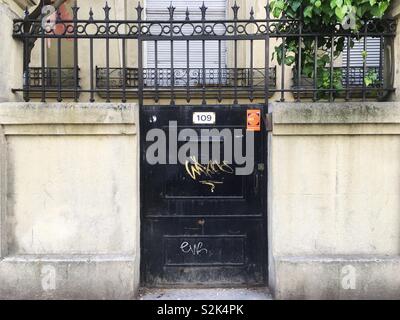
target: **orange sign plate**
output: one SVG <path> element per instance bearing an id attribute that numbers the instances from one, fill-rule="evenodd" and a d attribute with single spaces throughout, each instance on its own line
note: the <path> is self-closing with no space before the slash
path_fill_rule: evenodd
<path id="1" fill-rule="evenodd" d="M 258 109 L 253 109 L 251 110 L 247 110 L 247 130 L 250 131 L 261 131 L 261 111 Z"/>

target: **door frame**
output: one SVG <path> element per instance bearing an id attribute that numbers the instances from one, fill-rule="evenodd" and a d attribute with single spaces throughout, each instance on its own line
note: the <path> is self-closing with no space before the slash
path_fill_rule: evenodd
<path id="1" fill-rule="evenodd" d="M 262 112 L 262 122 L 261 137 L 264 148 L 263 159 L 264 173 L 261 180 L 264 187 L 260 188 L 261 209 L 264 222 L 263 227 L 263 240 L 265 244 L 262 260 L 263 282 L 262 287 L 268 287 L 270 284 L 270 262 L 271 244 L 269 236 L 269 227 L 270 223 L 269 210 L 269 165 L 270 161 L 269 156 L 270 154 L 269 149 L 270 145 L 269 141 L 269 132 L 267 129 L 267 124 L 266 115 L 268 112 L 268 106 L 262 105 L 244 104 L 250 109 L 260 107 Z M 144 227 L 144 203 L 143 198 L 144 192 L 143 165 L 142 165 L 145 160 L 145 152 L 144 143 L 145 137 L 142 131 L 142 124 L 141 126 L 143 108 L 144 109 L 150 106 L 143 105 L 139 105 L 139 129 L 140 161 L 139 165 L 140 185 L 140 264 L 140 286 L 145 287 L 149 287 L 145 280 L 145 269 L 146 261 L 143 259 L 145 255 L 143 251 L 145 250 Z M 184 105 L 180 106 L 172 105 L 164 105 L 163 108 L 172 108 L 176 109 L 188 107 Z M 182 285 L 168 285 L 169 288 L 182 287 Z M 185 288 L 190 287 L 194 287 L 189 284 L 184 286 Z M 229 285 L 226 286 L 218 285 L 215 287 L 229 287 Z M 194 286 L 195 288 L 199 288 L 201 286 Z"/>

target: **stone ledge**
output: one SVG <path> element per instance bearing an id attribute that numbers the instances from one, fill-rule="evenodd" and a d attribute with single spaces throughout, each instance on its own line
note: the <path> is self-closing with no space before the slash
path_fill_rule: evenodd
<path id="1" fill-rule="evenodd" d="M 300 136 L 317 135 L 319 136 L 336 135 L 400 135 L 400 123 L 396 124 L 375 123 L 371 124 L 282 124 L 274 125 L 273 135 L 278 136 Z"/>
<path id="2" fill-rule="evenodd" d="M 347 255 L 345 256 L 295 256 L 275 257 L 274 261 L 276 277 L 275 298 L 280 299 L 400 299 L 400 256 Z M 342 284 L 344 278 L 347 274 L 343 268 L 349 266 L 353 267 L 355 271 L 355 289 L 345 289 Z"/>
<path id="3" fill-rule="evenodd" d="M 3 125 L 4 129 L 2 133 L 6 136 L 11 136 L 15 135 L 22 136 L 45 136 L 52 135 L 57 136 L 80 135 L 94 136 L 99 135 L 113 136 L 120 135 L 137 135 L 137 126 L 130 124 L 111 124 L 55 124 L 17 125 Z"/>
<path id="4" fill-rule="evenodd" d="M 273 117 L 273 121 L 274 125 L 286 125 L 303 124 L 307 125 L 314 124 L 400 124 L 400 103 L 396 102 L 370 102 L 358 103 L 354 102 L 332 103 L 311 103 L 272 103 Z"/>
<path id="5" fill-rule="evenodd" d="M 309 262 L 332 263 L 341 262 L 353 262 L 351 261 L 359 262 L 363 261 L 364 262 L 393 262 L 400 263 L 400 256 L 386 255 L 328 255 L 330 256 L 324 255 L 306 255 L 302 256 L 276 256 L 274 260 L 289 263 L 296 263 L 300 262 L 304 263 Z"/>
<path id="6" fill-rule="evenodd" d="M 0 259 L 0 263 L 3 262 L 7 262 L 11 263 L 18 262 L 52 262 L 56 263 L 61 262 L 109 262 L 113 261 L 130 262 L 135 262 L 135 255 L 126 255 L 106 254 L 102 255 L 96 254 L 86 254 L 88 255 L 80 254 L 66 254 L 64 255 L 15 255 L 3 257 L 3 259 Z"/>
<path id="7" fill-rule="evenodd" d="M 59 259 L 49 256 L 35 260 L 18 257 L 8 257 L 0 262 L 0 299 L 116 299 L 136 299 L 139 283 L 139 266 L 138 257 L 134 256 L 109 257 L 103 256 L 92 256 L 89 261 L 83 256 L 69 259 L 65 257 Z M 55 273 L 55 281 L 52 286 L 50 276 Z"/>
<path id="8" fill-rule="evenodd" d="M 130 104 L 82 103 L 17 103 L 0 103 L 0 124 L 7 125 L 20 125 L 27 124 L 31 125 L 42 124 L 137 124 L 138 120 L 138 104 Z"/>

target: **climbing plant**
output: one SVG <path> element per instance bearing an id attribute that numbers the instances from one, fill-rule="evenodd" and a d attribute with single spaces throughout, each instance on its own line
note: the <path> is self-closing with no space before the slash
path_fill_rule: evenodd
<path id="1" fill-rule="evenodd" d="M 389 6 L 391 0 L 272 0 L 270 3 L 270 10 L 274 18 L 300 19 L 303 21 L 302 26 L 305 31 L 324 33 L 328 34 L 341 26 L 341 28 L 351 30 L 354 35 L 351 39 L 350 46 L 354 46 L 354 39 L 360 38 L 359 33 L 363 28 L 364 22 L 368 20 L 382 18 Z M 301 74 L 306 77 L 314 78 L 315 66 L 315 56 L 317 57 L 317 84 L 318 88 L 328 88 L 341 89 L 342 87 L 340 70 L 334 70 L 331 82 L 331 73 L 328 67 L 331 61 L 331 54 L 333 60 L 340 56 L 345 47 L 346 37 L 342 36 L 338 36 L 333 39 L 329 37 L 319 36 L 317 39 L 317 46 L 315 37 L 303 37 L 301 43 L 301 48 L 299 46 L 299 37 L 287 37 L 284 42 L 276 46 L 273 57 L 277 59 L 278 63 L 290 66 L 295 65 L 298 71 L 299 57 L 299 51 L 301 50 Z M 366 86 L 374 84 L 377 78 L 376 74 L 369 72 L 365 76 L 364 82 Z M 290 25 L 281 22 L 277 22 L 275 27 L 286 32 Z M 366 59 L 367 53 L 363 51 L 363 59 Z M 317 49 L 317 54 L 315 55 L 315 49 Z"/>

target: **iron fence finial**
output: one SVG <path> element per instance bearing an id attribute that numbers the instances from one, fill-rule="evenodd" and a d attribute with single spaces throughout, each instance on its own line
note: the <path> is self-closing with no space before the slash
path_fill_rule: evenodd
<path id="1" fill-rule="evenodd" d="M 105 6 L 103 9 L 105 13 L 105 19 L 107 19 L 108 21 L 109 17 L 109 13 L 111 9 L 111 7 L 109 7 L 108 2 L 107 0 Z"/>
<path id="2" fill-rule="evenodd" d="M 73 15 L 76 19 L 78 11 L 80 8 L 78 7 L 76 2 L 74 2 L 73 7 L 72 5 L 71 9 L 73 13 Z"/>
<path id="3" fill-rule="evenodd" d="M 186 14 L 185 20 L 188 21 L 190 20 L 190 14 L 189 9 L 187 6 L 186 11 L 185 16 Z"/>
<path id="4" fill-rule="evenodd" d="M 176 8 L 172 5 L 172 1 L 171 0 L 170 6 L 168 8 L 170 19 L 171 20 L 175 19 L 174 18 L 174 13 Z"/>
<path id="5" fill-rule="evenodd" d="M 56 13 L 56 22 L 62 21 L 61 10 L 57 10 Z"/>
<path id="6" fill-rule="evenodd" d="M 94 15 L 92 7 L 90 7 L 89 14 L 89 20 L 92 21 L 94 20 L 93 15 Z"/>
<path id="7" fill-rule="evenodd" d="M 238 6 L 236 0 L 233 7 L 232 5 L 232 9 L 234 14 L 234 20 L 237 20 L 238 18 L 238 14 L 240 7 Z"/>
<path id="8" fill-rule="evenodd" d="M 270 17 L 270 4 L 268 0 L 267 3 L 264 7 L 266 12 L 266 19 L 269 19 Z"/>
<path id="9" fill-rule="evenodd" d="M 200 7 L 202 18 L 202 20 L 205 20 L 206 18 L 206 12 L 208 8 L 207 6 L 206 8 L 204 1 L 203 2 L 201 7 Z"/>
<path id="10" fill-rule="evenodd" d="M 141 3 L 139 0 L 137 7 L 136 8 L 137 14 L 137 18 L 140 22 L 142 20 L 142 16 L 143 8 L 141 5 Z"/>
<path id="11" fill-rule="evenodd" d="M 250 20 L 254 20 L 255 18 L 254 19 L 254 14 L 255 14 L 253 6 L 252 5 L 250 12 Z"/>
<path id="12" fill-rule="evenodd" d="M 26 18 L 30 17 L 29 16 L 29 11 L 27 6 L 26 5 L 24 12 L 25 19 Z"/>

